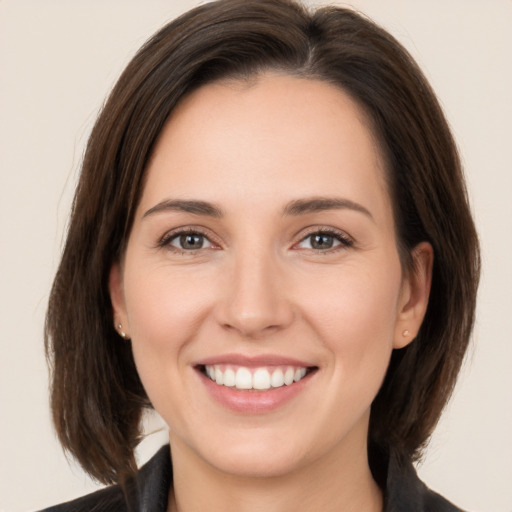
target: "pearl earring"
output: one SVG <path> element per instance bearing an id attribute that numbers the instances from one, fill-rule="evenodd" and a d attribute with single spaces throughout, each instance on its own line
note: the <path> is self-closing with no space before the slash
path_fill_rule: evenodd
<path id="1" fill-rule="evenodd" d="M 410 333 L 409 330 L 405 330 L 402 332 L 402 336 L 404 337 L 408 337 Z"/>
<path id="2" fill-rule="evenodd" d="M 124 332 L 122 328 L 122 324 L 120 322 L 117 327 L 119 331 L 120 336 L 124 339 L 128 338 L 127 337 L 126 333 Z"/>

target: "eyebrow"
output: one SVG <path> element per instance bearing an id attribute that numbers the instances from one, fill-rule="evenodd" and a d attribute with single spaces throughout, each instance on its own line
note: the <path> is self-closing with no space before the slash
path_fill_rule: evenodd
<path id="1" fill-rule="evenodd" d="M 373 220 L 373 217 L 370 211 L 359 203 L 344 198 L 330 197 L 313 197 L 310 198 L 294 200 L 286 205 L 283 211 L 284 215 L 296 216 L 311 213 L 330 210 L 348 209 L 356 211 L 364 214 Z"/>
<path id="2" fill-rule="evenodd" d="M 222 210 L 217 206 L 209 202 L 196 200 L 164 200 L 151 208 L 145 212 L 142 218 L 145 218 L 156 213 L 171 211 L 185 212 L 198 215 L 202 215 L 219 218 L 223 216 Z"/>
<path id="3" fill-rule="evenodd" d="M 334 197 L 313 197 L 308 198 L 293 200 L 284 207 L 283 212 L 283 216 L 296 216 L 323 211 L 345 209 L 353 210 L 364 214 L 373 220 L 373 216 L 369 210 L 360 204 L 347 199 Z M 222 209 L 218 206 L 209 202 L 197 200 L 177 200 L 167 199 L 160 202 L 145 212 L 142 218 L 158 213 L 170 211 L 175 211 L 207 216 L 216 218 L 220 218 L 224 216 Z"/>

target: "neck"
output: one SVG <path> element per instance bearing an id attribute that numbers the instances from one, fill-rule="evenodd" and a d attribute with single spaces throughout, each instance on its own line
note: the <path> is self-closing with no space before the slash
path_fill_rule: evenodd
<path id="1" fill-rule="evenodd" d="M 349 446 L 341 458 L 338 450 L 334 450 L 320 460 L 313 461 L 285 475 L 265 477 L 252 477 L 228 474 L 213 467 L 193 453 L 185 446 L 172 442 L 172 450 L 174 485 L 170 492 L 169 512 L 189 512 L 207 510 L 221 510 L 225 512 L 285 512 L 297 510 L 311 510 L 355 512 L 382 512 L 382 494 L 371 474 L 368 463 L 366 446 Z"/>

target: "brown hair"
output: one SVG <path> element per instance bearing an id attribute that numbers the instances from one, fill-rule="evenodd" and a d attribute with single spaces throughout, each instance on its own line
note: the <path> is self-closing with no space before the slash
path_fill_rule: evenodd
<path id="1" fill-rule="evenodd" d="M 454 141 L 432 89 L 406 50 L 388 33 L 351 9 L 324 7 L 311 13 L 289 0 L 222 0 L 195 8 L 164 27 L 145 44 L 125 69 L 97 120 L 89 140 L 76 193 L 64 252 L 52 289 L 46 323 L 46 347 L 52 370 L 51 404 L 56 428 L 62 445 L 78 459 L 87 472 L 104 483 L 123 481 L 136 471 L 134 449 L 140 439 L 140 418 L 143 407 L 151 407 L 136 371 L 129 343 L 121 342 L 113 326 L 113 314 L 108 289 L 110 267 L 122 256 L 142 189 L 148 159 L 167 118 L 183 96 L 199 86 L 223 78 L 251 78 L 268 68 L 335 84 L 354 98 L 367 113 L 386 159 L 389 186 L 394 205 L 399 244 L 404 266 L 410 265 L 409 251 L 420 241 L 431 242 L 435 255 L 431 294 L 427 313 L 416 340 L 403 349 L 394 351 L 384 383 L 372 406 L 369 436 L 370 450 L 393 450 L 408 458 L 416 458 L 429 438 L 452 391 L 469 339 L 473 322 L 479 270 L 478 243 L 467 200 L 461 166 Z"/>

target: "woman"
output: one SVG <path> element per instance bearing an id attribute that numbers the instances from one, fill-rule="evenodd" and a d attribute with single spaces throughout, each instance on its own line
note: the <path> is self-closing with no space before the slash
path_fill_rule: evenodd
<path id="1" fill-rule="evenodd" d="M 91 134 L 75 199 L 66 246 L 52 292 L 47 319 L 47 350 L 53 363 L 52 408 L 60 441 L 93 477 L 114 486 L 54 510 L 267 510 L 459 510 L 419 482 L 411 464 L 421 453 L 454 386 L 472 327 L 479 267 L 477 240 L 468 205 L 457 151 L 436 98 L 413 60 L 389 34 L 348 9 L 326 8 L 310 13 L 292 2 L 224 0 L 192 10 L 158 32 L 132 60 L 117 83 Z M 140 418 L 144 407 L 154 407 L 169 425 L 170 447 L 165 447 L 137 474 L 133 451 L 140 439 Z"/>

